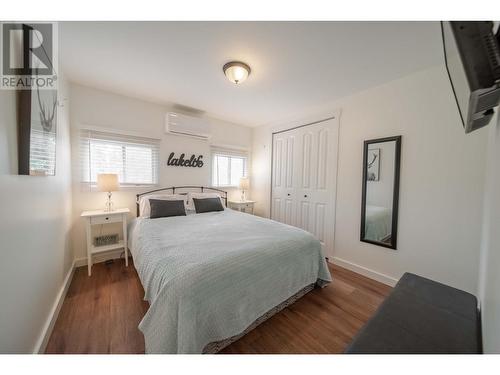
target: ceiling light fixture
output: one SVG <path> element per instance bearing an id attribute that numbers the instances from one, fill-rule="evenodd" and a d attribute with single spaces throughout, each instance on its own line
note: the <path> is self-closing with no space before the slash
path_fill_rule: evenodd
<path id="1" fill-rule="evenodd" d="M 229 80 L 235 84 L 239 84 L 245 81 L 250 74 L 251 70 L 249 66 L 245 63 L 236 61 L 226 63 L 223 67 L 224 73 Z"/>

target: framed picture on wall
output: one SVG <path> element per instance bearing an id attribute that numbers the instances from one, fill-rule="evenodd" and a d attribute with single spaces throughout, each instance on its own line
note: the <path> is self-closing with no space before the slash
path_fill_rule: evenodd
<path id="1" fill-rule="evenodd" d="M 367 161 L 367 181 L 379 181 L 380 165 L 380 150 L 381 149 L 378 148 L 374 149 L 370 149 L 368 150 Z"/>

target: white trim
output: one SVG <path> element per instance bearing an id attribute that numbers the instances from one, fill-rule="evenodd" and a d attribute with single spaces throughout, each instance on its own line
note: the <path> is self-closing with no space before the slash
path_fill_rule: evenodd
<path id="1" fill-rule="evenodd" d="M 287 120 L 283 120 L 269 124 L 265 125 L 270 128 L 272 133 L 280 132 L 290 130 L 296 127 L 305 126 L 315 123 L 322 122 L 334 118 L 339 119 L 341 112 L 341 108 L 336 109 L 324 112 L 314 113 L 298 118 L 290 118 Z"/>
<path id="2" fill-rule="evenodd" d="M 124 130 L 120 128 L 101 126 L 92 125 L 84 123 L 78 123 L 77 128 L 77 132 L 86 131 L 94 131 L 115 134 L 134 137 L 143 138 L 161 142 L 162 138 L 152 134 L 147 132 L 138 132 L 134 131 Z"/>
<path id="3" fill-rule="evenodd" d="M 210 143 L 210 147 L 212 148 L 225 149 L 237 151 L 242 151 L 248 153 L 246 154 L 250 153 L 251 150 L 247 147 L 243 146 L 238 146 L 236 145 L 226 144 Z"/>
<path id="4" fill-rule="evenodd" d="M 381 273 L 376 271 L 354 263 L 341 259 L 337 257 L 327 258 L 329 262 L 337 265 L 362 275 L 390 286 L 394 287 L 398 281 L 398 280 L 390 276 Z M 333 274 L 333 279 L 335 279 L 335 274 Z"/>
<path id="5" fill-rule="evenodd" d="M 75 259 L 75 268 L 76 268 L 88 265 L 87 264 L 87 259 L 87 258 L 85 257 L 81 258 Z"/>
<path id="6" fill-rule="evenodd" d="M 46 322 L 38 339 L 33 351 L 34 354 L 42 354 L 44 353 L 49 339 L 52 333 L 55 324 L 64 301 L 75 271 L 76 265 L 75 266 L 76 261 L 74 261 L 64 280 L 63 284 L 56 298 L 53 306 Z"/>
<path id="7" fill-rule="evenodd" d="M 160 187 L 160 183 L 152 184 L 132 184 L 119 184 L 119 191 L 134 191 L 148 189 L 154 189 Z M 90 182 L 80 181 L 80 192 L 102 192 L 98 189 L 97 182 Z"/>
<path id="8" fill-rule="evenodd" d="M 333 201 L 334 212 L 335 212 L 333 219 L 333 242 L 331 246 L 332 255 L 335 251 L 335 241 L 337 233 L 337 212 L 338 214 L 337 205 L 338 190 L 339 184 L 338 185 L 339 175 L 339 170 L 340 162 L 339 163 L 340 156 L 340 150 L 339 152 L 340 147 L 341 125 L 341 116 L 342 110 L 340 107 L 336 112 L 335 118 L 337 119 L 337 132 L 336 163 L 335 168 L 336 174 Z"/>

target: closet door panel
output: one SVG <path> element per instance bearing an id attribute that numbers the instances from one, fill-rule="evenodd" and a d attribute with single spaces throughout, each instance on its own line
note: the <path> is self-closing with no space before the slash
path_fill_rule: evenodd
<path id="1" fill-rule="evenodd" d="M 317 239 L 321 242 L 322 246 L 325 246 L 325 239 L 326 213 L 326 209 L 327 205 L 320 203 L 316 203 L 314 207 L 315 211 L 314 220 L 315 218 L 314 225 L 314 234 Z"/>
<path id="2" fill-rule="evenodd" d="M 297 155 L 296 138 L 295 134 L 284 133 L 273 136 L 273 177 L 272 196 L 271 219 L 291 225 L 296 225 L 296 219 L 295 196 L 294 191 L 296 183 L 296 159 Z"/>
<path id="3" fill-rule="evenodd" d="M 294 185 L 293 181 L 295 161 L 294 146 L 295 136 L 292 135 L 286 138 L 286 152 L 285 159 L 286 163 L 285 176 L 285 187 L 288 189 L 293 189 Z"/>
<path id="4" fill-rule="evenodd" d="M 295 221 L 293 217 L 294 210 L 293 207 L 294 202 L 290 199 L 286 199 L 285 201 L 284 208 L 284 218 L 283 222 L 289 225 L 295 225 Z"/>
<path id="5" fill-rule="evenodd" d="M 311 185 L 311 168 L 312 146 L 312 141 L 313 137 L 311 132 L 307 131 L 302 134 L 302 166 L 301 164 L 302 172 L 302 176 L 301 187 L 304 189 L 309 189 Z"/>
<path id="6" fill-rule="evenodd" d="M 274 197 L 272 201 L 272 213 L 271 218 L 276 221 L 282 221 L 281 218 L 281 199 L 278 197 Z"/>
<path id="7" fill-rule="evenodd" d="M 272 172 L 273 186 L 275 188 L 280 188 L 281 186 L 282 163 L 282 159 L 281 157 L 283 145 L 282 139 L 275 139 L 273 146 L 273 174 Z"/>
<path id="8" fill-rule="evenodd" d="M 312 229 L 310 223 L 310 203 L 307 201 L 300 201 L 299 218 L 298 222 L 299 222 L 298 228 L 299 227 L 302 229 L 307 231 L 312 232 Z"/>
<path id="9" fill-rule="evenodd" d="M 316 177 L 317 179 L 316 184 L 316 188 L 322 190 L 327 189 L 327 182 L 328 160 L 328 152 L 329 130 L 324 128 L 317 131 L 317 144 L 318 142 L 316 161 L 317 159 L 317 168 Z"/>

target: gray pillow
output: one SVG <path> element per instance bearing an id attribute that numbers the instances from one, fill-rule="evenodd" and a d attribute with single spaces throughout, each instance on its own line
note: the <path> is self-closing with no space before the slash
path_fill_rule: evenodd
<path id="1" fill-rule="evenodd" d="M 150 219 L 165 217 L 180 216 L 186 216 L 185 208 L 183 200 L 167 200 L 153 199 L 149 199 L 150 207 Z"/>
<path id="2" fill-rule="evenodd" d="M 223 211 L 224 209 L 222 205 L 221 201 L 219 197 L 215 197 L 217 198 L 202 198 L 204 199 L 193 198 L 194 205 L 195 207 L 196 213 L 200 213 L 218 211 Z"/>

